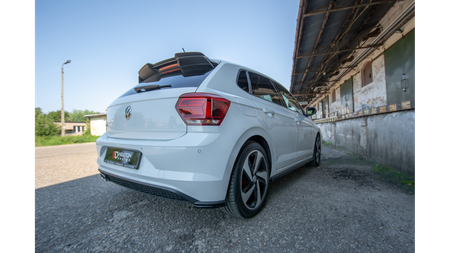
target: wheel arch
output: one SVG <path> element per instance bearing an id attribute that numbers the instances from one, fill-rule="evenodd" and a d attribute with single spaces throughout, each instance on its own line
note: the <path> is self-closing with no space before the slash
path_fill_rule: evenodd
<path id="1" fill-rule="evenodd" d="M 271 151 L 269 145 L 265 139 L 265 138 L 259 135 L 254 135 L 246 141 L 241 149 L 244 147 L 245 143 L 250 142 L 248 141 L 253 141 L 258 143 L 262 146 L 266 153 L 268 157 L 269 169 L 270 170 L 269 177 L 271 176 L 272 168 L 272 156 Z"/>
<path id="2" fill-rule="evenodd" d="M 238 140 L 237 140 L 228 160 L 226 168 L 227 168 L 225 177 L 228 183 L 227 190 L 228 191 L 231 174 L 237 160 L 238 156 L 244 147 L 247 142 L 252 141 L 259 143 L 265 151 L 268 157 L 269 161 L 268 160 L 269 165 L 270 175 L 272 172 L 272 168 L 273 166 L 272 161 L 274 161 L 274 155 L 271 148 L 271 140 L 269 135 L 266 131 L 261 128 L 252 128 L 244 132 Z"/>

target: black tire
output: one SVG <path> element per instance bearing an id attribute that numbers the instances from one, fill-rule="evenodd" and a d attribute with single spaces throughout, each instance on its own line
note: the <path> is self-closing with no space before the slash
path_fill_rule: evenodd
<path id="1" fill-rule="evenodd" d="M 321 157 L 321 144 L 320 135 L 317 135 L 315 142 L 313 156 L 313 161 L 311 163 L 313 166 L 318 167 L 320 165 Z"/>
<path id="2" fill-rule="evenodd" d="M 235 163 L 231 177 L 226 200 L 227 206 L 222 209 L 226 212 L 240 218 L 250 218 L 256 215 L 262 208 L 267 195 L 269 184 L 269 176 L 270 170 L 267 155 L 264 149 L 259 143 L 251 141 L 246 144 L 239 154 Z"/>

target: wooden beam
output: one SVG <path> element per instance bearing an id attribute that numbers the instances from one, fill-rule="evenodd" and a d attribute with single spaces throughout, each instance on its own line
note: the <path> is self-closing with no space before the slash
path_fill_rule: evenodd
<path id="1" fill-rule="evenodd" d="M 300 2 L 299 11 L 297 19 L 296 33 L 296 37 L 294 47 L 294 56 L 293 54 L 294 65 L 292 71 L 292 73 L 294 73 L 297 66 L 297 63 L 296 58 L 300 51 L 301 46 L 301 42 L 303 31 L 303 30 L 305 19 L 303 16 L 306 12 L 306 11 L 308 4 L 308 0 L 303 0 L 301 1 Z M 291 84 L 290 91 L 293 92 L 293 88 L 292 84 L 294 83 L 295 78 L 295 74 L 291 74 Z"/>
<path id="2" fill-rule="evenodd" d="M 323 93 L 306 93 L 294 95 L 295 96 L 299 97 L 297 96 L 303 96 L 318 95 L 324 95 L 328 94 L 325 92 Z"/>
<path id="3" fill-rule="evenodd" d="M 357 9 L 352 9 L 348 14 L 338 33 L 331 44 L 329 51 L 333 51 L 335 48 L 339 48 L 339 42 L 346 33 L 348 32 L 347 27 L 350 22 L 350 21 L 356 12 Z M 327 73 L 335 72 L 335 70 L 331 70 L 330 68 L 334 66 L 334 62 L 329 62 L 333 59 L 328 57 L 331 55 L 326 55 L 323 59 L 320 65 L 319 69 L 322 73 L 324 71 Z M 320 75 L 316 75 L 313 81 L 318 81 L 320 77 Z M 359 4 L 363 1 L 361 0 L 356 0 L 354 4 Z M 339 61 L 338 57 L 336 60 Z M 332 57 L 334 56 L 333 54 Z"/>
<path id="4" fill-rule="evenodd" d="M 312 57 L 316 56 L 332 54 L 337 53 L 345 52 L 362 49 L 372 48 L 376 48 L 382 46 L 382 44 L 378 44 L 376 45 L 368 46 L 355 48 L 347 49 L 342 49 L 342 50 L 326 52 L 322 53 L 318 53 L 306 55 L 302 55 L 295 57 L 297 58 L 301 58 Z"/>
<path id="5" fill-rule="evenodd" d="M 368 6 L 372 5 L 383 4 L 391 2 L 395 2 L 398 0 L 387 0 L 383 1 L 379 1 L 370 3 L 360 4 L 349 6 L 336 8 L 328 10 L 319 11 L 307 13 L 304 16 L 306 17 L 314 15 L 322 14 L 327 13 L 338 11 L 355 8 Z"/>
<path id="6" fill-rule="evenodd" d="M 318 37 L 317 37 L 313 52 L 312 52 L 313 54 L 317 52 L 318 46 L 320 41 L 321 41 L 324 30 L 329 19 L 330 13 L 327 13 L 322 23 L 321 29 L 320 29 Z M 330 2 L 328 6 L 328 10 L 332 9 L 335 3 L 335 0 L 330 0 Z M 308 62 L 306 69 L 309 70 L 309 67 L 310 69 L 312 63 L 313 57 L 311 57 Z M 302 83 L 303 83 L 306 77 L 306 75 L 303 75 L 301 82 Z M 301 83 L 299 89 L 301 89 L 303 85 Z"/>

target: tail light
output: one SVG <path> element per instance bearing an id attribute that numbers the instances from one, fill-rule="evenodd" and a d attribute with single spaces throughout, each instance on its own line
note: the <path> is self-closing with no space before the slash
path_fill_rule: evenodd
<path id="1" fill-rule="evenodd" d="M 179 114 L 183 120 L 187 125 L 220 125 L 225 117 L 230 106 L 230 101 L 221 97 L 217 95 L 206 93 L 188 93 L 180 96 L 178 100 L 176 105 L 176 109 Z"/>

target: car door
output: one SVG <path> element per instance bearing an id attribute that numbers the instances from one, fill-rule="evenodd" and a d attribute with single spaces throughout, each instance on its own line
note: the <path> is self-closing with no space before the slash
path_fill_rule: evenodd
<path id="1" fill-rule="evenodd" d="M 299 162 L 303 161 L 312 157 L 313 150 L 315 137 L 314 132 L 314 124 L 305 114 L 302 108 L 296 99 L 290 94 L 286 88 L 279 84 L 275 82 L 272 83 L 276 86 L 281 97 L 289 110 L 295 112 L 295 120 L 296 124 L 297 138 L 295 144 L 295 149 L 297 160 L 295 161 Z"/>
<path id="2" fill-rule="evenodd" d="M 258 117 L 263 120 L 266 129 L 269 133 L 271 137 L 273 149 L 271 151 L 275 156 L 275 170 L 283 170 L 296 162 L 297 158 L 295 151 L 295 141 L 297 137 L 297 128 L 295 120 L 296 113 L 287 109 L 269 78 L 251 72 L 247 72 L 251 83 L 251 91 L 255 98 L 254 100 L 258 107 Z"/>

